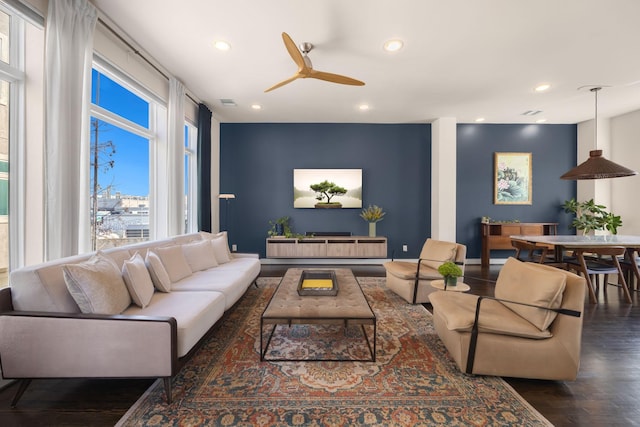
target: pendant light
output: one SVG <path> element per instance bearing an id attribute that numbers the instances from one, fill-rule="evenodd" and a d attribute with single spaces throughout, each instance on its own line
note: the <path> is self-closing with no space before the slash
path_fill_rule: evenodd
<path id="1" fill-rule="evenodd" d="M 598 125 L 597 109 L 598 103 L 597 98 L 598 92 L 603 87 L 594 87 L 589 90 L 595 94 L 595 112 L 594 127 L 595 131 L 594 138 L 596 149 L 590 151 L 588 159 L 584 162 L 575 167 L 561 176 L 561 179 L 572 180 L 601 179 L 623 177 L 637 175 L 637 172 L 617 164 L 607 159 L 602 156 L 602 150 L 597 149 L 597 123 Z"/>

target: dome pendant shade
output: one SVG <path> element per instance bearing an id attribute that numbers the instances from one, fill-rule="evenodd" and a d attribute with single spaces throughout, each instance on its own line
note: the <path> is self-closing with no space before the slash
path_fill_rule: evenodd
<path id="1" fill-rule="evenodd" d="M 602 156 L 602 150 L 591 150 L 589 157 L 586 161 L 575 167 L 561 176 L 561 179 L 570 180 L 602 179 L 623 177 L 637 175 L 637 172 L 617 164 L 607 159 Z"/>
<path id="2" fill-rule="evenodd" d="M 624 167 L 606 159 L 602 155 L 602 150 L 597 150 L 598 120 L 598 93 L 603 87 L 595 86 L 589 90 L 594 93 L 595 104 L 594 127 L 594 135 L 595 149 L 590 151 L 588 159 L 564 174 L 559 178 L 567 180 L 578 180 L 597 179 L 616 178 L 637 175 L 637 172 Z"/>

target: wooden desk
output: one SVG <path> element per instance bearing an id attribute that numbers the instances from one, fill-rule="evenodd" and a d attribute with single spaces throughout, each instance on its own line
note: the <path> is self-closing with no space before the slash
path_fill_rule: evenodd
<path id="1" fill-rule="evenodd" d="M 507 250 L 514 249 L 511 244 L 510 235 L 557 235 L 557 223 L 517 223 L 481 223 L 482 248 L 481 257 L 481 265 L 485 267 L 490 265 L 490 250 Z"/>
<path id="2" fill-rule="evenodd" d="M 554 246 L 555 250 L 556 260 L 562 262 L 565 249 L 571 250 L 618 246 L 625 247 L 625 256 L 629 261 L 636 277 L 640 279 L 640 272 L 634 258 L 634 253 L 637 248 L 640 248 L 640 236 L 628 235 L 599 235 L 595 236 L 573 235 L 554 235 L 550 236 L 530 235 L 512 235 L 511 238 L 536 243 L 540 243 Z M 597 300 L 589 277 L 587 275 L 586 279 L 590 296 L 590 301 L 595 304 Z M 577 251 L 577 259 L 584 265 L 585 261 L 581 251 Z M 632 302 L 627 288 L 626 293 L 627 301 Z"/>

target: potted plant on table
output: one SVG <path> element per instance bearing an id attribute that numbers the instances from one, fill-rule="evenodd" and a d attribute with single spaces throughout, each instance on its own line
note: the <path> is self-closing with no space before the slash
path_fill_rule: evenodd
<path id="1" fill-rule="evenodd" d="M 291 237 L 293 234 L 289 223 L 290 219 L 287 215 L 279 218 L 274 221 L 268 221 L 271 227 L 268 231 L 268 235 L 271 237 L 281 236 L 284 237 Z"/>
<path id="2" fill-rule="evenodd" d="M 445 285 L 445 289 L 450 286 L 456 286 L 457 282 L 457 278 L 462 276 L 462 270 L 458 265 L 453 262 L 447 261 L 442 264 L 438 267 L 438 271 L 444 278 Z"/>
<path id="3" fill-rule="evenodd" d="M 617 230 L 622 224 L 621 217 L 605 210 L 607 206 L 596 204 L 593 199 L 582 202 L 578 202 L 573 198 L 564 202 L 562 207 L 566 213 L 576 214 L 576 216 L 570 226 L 582 231 L 583 235 L 588 235 L 591 231 L 600 230 L 607 230 L 612 234 L 617 234 Z"/>
<path id="4" fill-rule="evenodd" d="M 379 207 L 376 205 L 370 205 L 360 213 L 360 217 L 369 223 L 369 237 L 376 237 L 376 223 L 382 220 L 385 214 L 381 207 Z"/>

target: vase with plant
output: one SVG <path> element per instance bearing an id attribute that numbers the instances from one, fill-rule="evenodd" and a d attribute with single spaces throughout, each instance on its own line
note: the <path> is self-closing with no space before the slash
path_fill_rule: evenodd
<path id="1" fill-rule="evenodd" d="M 445 287 L 456 286 L 457 282 L 457 278 L 462 276 L 462 270 L 458 265 L 451 261 L 447 261 L 442 264 L 438 267 L 438 272 L 444 277 Z"/>
<path id="2" fill-rule="evenodd" d="M 359 216 L 369 223 L 369 237 L 376 237 L 376 223 L 382 220 L 386 213 L 382 209 L 382 208 L 376 205 L 369 205 L 367 208 L 362 210 Z"/>
<path id="3" fill-rule="evenodd" d="M 582 202 L 578 202 L 574 198 L 565 201 L 562 207 L 566 213 L 570 213 L 576 215 L 570 226 L 582 231 L 583 235 L 586 235 L 593 231 L 600 230 L 607 230 L 612 234 L 617 234 L 617 230 L 622 224 L 621 217 L 606 210 L 606 206 L 595 203 L 593 199 Z"/>
<path id="4" fill-rule="evenodd" d="M 293 234 L 289 223 L 290 219 L 287 215 L 279 218 L 274 221 L 268 221 L 271 227 L 268 231 L 268 235 L 271 237 L 280 236 L 287 237 L 291 237 Z"/>

